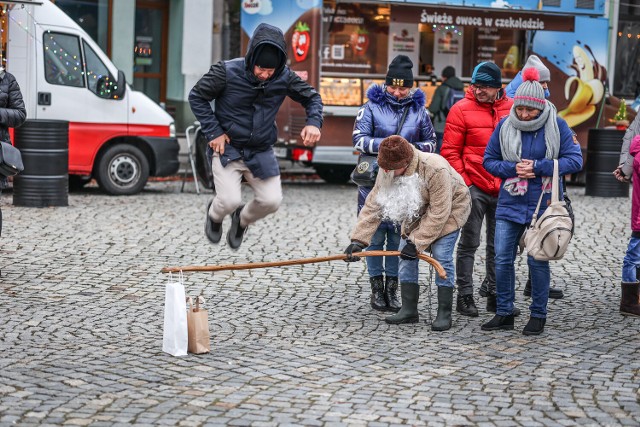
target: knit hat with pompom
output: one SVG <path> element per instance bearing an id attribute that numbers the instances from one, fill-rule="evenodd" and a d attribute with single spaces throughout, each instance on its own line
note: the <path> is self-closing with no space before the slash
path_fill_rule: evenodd
<path id="1" fill-rule="evenodd" d="M 539 72 L 536 68 L 530 67 L 532 68 L 526 68 L 522 73 L 523 81 L 517 89 L 514 98 L 514 107 L 525 106 L 543 110 L 546 104 L 544 89 L 539 82 L 540 77 Z"/>

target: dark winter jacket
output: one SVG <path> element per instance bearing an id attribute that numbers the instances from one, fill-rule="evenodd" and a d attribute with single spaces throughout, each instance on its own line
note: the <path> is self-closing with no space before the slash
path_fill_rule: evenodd
<path id="1" fill-rule="evenodd" d="M 368 89 L 367 94 L 369 100 L 357 113 L 353 134 L 353 145 L 360 152 L 377 155 L 379 146 L 383 139 L 396 133 L 400 120 L 405 109 L 409 109 L 402 127 L 398 133 L 415 146 L 419 150 L 425 152 L 434 152 L 436 139 L 432 124 L 425 106 L 425 95 L 420 89 L 416 90 L 408 97 L 398 100 L 387 92 L 385 86 L 374 84 Z M 359 187 L 358 213 L 362 207 L 372 187 Z"/>
<path id="2" fill-rule="evenodd" d="M 0 141 L 10 141 L 9 133 L 8 129 L 18 127 L 22 125 L 26 119 L 26 110 L 20 88 L 15 78 L 12 74 L 2 71 L 0 74 Z"/>
<path id="3" fill-rule="evenodd" d="M 0 141 L 6 142 L 10 142 L 9 128 L 15 128 L 21 126 L 26 119 L 26 110 L 20 88 L 14 76 L 4 71 L 0 71 Z M 0 190 L 7 187 L 8 183 L 7 178 L 0 176 Z M 0 228 L 1 226 L 1 216 L 0 218 Z"/>
<path id="4" fill-rule="evenodd" d="M 546 151 L 544 127 L 534 132 L 521 132 L 522 144 L 521 159 L 534 160 L 534 172 L 536 177 L 528 180 L 528 188 L 526 193 L 521 196 L 510 195 L 503 187 L 505 179 L 516 177 L 516 162 L 503 160 L 500 144 L 500 130 L 505 120 L 501 121 L 493 133 L 487 146 L 484 158 L 484 167 L 488 172 L 502 180 L 495 217 L 521 224 L 529 224 L 538 202 L 542 188 L 542 178 L 553 176 L 553 160 L 545 158 Z M 557 122 L 560 134 L 560 147 L 558 157 L 559 176 L 576 173 L 582 169 L 582 156 L 580 146 L 574 137 L 572 131 L 564 119 L 558 117 Z M 542 199 L 539 216 L 545 211 L 552 193 L 547 193 Z M 561 179 L 559 184 L 563 184 Z M 562 190 L 559 194 L 563 194 Z"/>
<path id="5" fill-rule="evenodd" d="M 444 96 L 448 94 L 448 90 L 453 89 L 463 91 L 464 89 L 464 83 L 459 78 L 454 76 L 449 78 L 444 82 L 435 90 L 433 98 L 429 106 L 429 111 L 431 112 L 433 119 L 432 119 L 435 131 L 438 132 L 443 133 L 445 128 L 446 116 L 444 113 L 445 102 L 447 98 Z"/>
<path id="6" fill-rule="evenodd" d="M 501 119 L 509 115 L 513 100 L 507 97 L 500 91 L 494 103 L 481 103 L 476 100 L 472 88 L 468 87 L 465 98 L 456 103 L 451 109 L 446 121 L 441 153 L 464 179 L 468 186 L 474 185 L 483 192 L 495 197 L 499 194 L 501 181 L 486 171 L 482 164 L 486 146 L 495 128 Z"/>
<path id="7" fill-rule="evenodd" d="M 207 73 L 198 81 L 189 94 L 189 101 L 193 112 L 200 123 L 205 136 L 209 142 L 225 133 L 231 140 L 226 146 L 220 162 L 225 167 L 229 162 L 242 159 L 255 176 L 262 179 L 278 175 L 279 169 L 272 147 L 277 137 L 275 117 L 286 96 L 303 105 L 307 115 L 306 124 L 322 128 L 322 101 L 315 89 L 305 82 L 286 66 L 286 47 L 283 33 L 277 28 L 267 24 L 260 24 L 256 29 L 249 43 L 246 58 L 239 58 L 214 64 Z M 275 45 L 281 52 L 281 61 L 272 77 L 266 81 L 260 81 L 253 73 L 257 48 L 267 44 Z M 211 107 L 210 102 L 215 100 L 215 113 Z"/>

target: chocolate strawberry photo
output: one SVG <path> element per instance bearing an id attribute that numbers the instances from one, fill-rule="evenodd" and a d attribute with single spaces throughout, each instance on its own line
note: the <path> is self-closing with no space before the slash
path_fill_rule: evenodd
<path id="1" fill-rule="evenodd" d="M 307 56 L 309 51 L 311 38 L 310 35 L 310 29 L 307 24 L 302 22 L 298 22 L 293 33 L 292 38 L 292 46 L 294 57 L 297 62 L 301 62 L 305 60 Z"/>

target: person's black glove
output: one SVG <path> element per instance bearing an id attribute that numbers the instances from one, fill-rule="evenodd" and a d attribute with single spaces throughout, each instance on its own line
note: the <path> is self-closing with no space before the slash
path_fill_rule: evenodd
<path id="1" fill-rule="evenodd" d="M 350 245 L 348 246 L 344 252 L 347 256 L 345 259 L 345 262 L 355 262 L 360 260 L 361 258 L 353 255 L 354 253 L 361 252 L 365 247 L 365 246 L 358 242 L 352 241 Z"/>
<path id="2" fill-rule="evenodd" d="M 400 255 L 401 258 L 407 260 L 413 260 L 417 258 L 418 254 L 417 249 L 414 243 L 410 241 L 407 241 L 407 244 L 403 248 Z"/>

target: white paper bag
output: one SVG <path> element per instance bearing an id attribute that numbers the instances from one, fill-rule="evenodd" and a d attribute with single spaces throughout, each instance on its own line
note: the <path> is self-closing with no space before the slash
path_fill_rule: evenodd
<path id="1" fill-rule="evenodd" d="M 174 282 L 170 279 L 166 286 L 164 314 L 163 351 L 175 356 L 182 356 L 187 355 L 188 336 L 186 303 L 185 298 L 185 289 L 182 280 L 182 273 L 178 282 Z"/>

